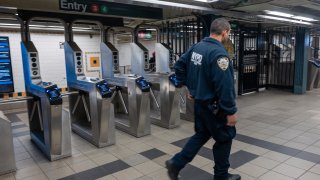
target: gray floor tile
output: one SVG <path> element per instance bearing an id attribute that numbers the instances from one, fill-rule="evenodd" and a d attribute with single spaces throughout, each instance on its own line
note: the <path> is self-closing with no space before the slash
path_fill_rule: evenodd
<path id="1" fill-rule="evenodd" d="M 230 160 L 231 168 L 235 169 L 255 159 L 260 156 L 247 152 L 240 150 L 242 151 L 239 151 L 235 153 L 230 156 Z"/>
<path id="2" fill-rule="evenodd" d="M 206 148 L 207 147 L 202 147 L 198 153 L 198 155 L 199 155 L 208 159 L 214 160 L 213 159 L 213 154 L 212 149 Z"/>
<path id="3" fill-rule="evenodd" d="M 276 149 L 274 149 L 274 151 L 284 154 L 291 156 L 294 156 L 301 152 L 301 150 L 296 149 L 284 146 L 282 146 Z"/>
<path id="4" fill-rule="evenodd" d="M 190 138 L 186 138 L 182 139 L 178 141 L 172 143 L 172 144 L 177 146 L 183 148 L 186 143 L 187 143 Z"/>
<path id="5" fill-rule="evenodd" d="M 312 162 L 317 163 L 319 163 L 320 161 L 320 156 L 316 154 L 311 153 L 303 151 L 295 155 L 296 158 L 298 158 Z"/>
<path id="6" fill-rule="evenodd" d="M 213 178 L 213 175 L 207 172 L 196 167 L 191 165 L 188 165 L 180 172 L 181 178 L 179 179 L 184 180 L 195 180 L 193 179 L 202 180 L 208 180 Z"/>
<path id="7" fill-rule="evenodd" d="M 107 164 L 90 169 L 73 175 L 66 177 L 60 179 L 65 180 L 92 180 L 106 176 L 120 171 L 125 169 L 130 168 L 130 166 L 124 162 L 120 160 L 119 160 Z"/>
<path id="8" fill-rule="evenodd" d="M 160 157 L 164 155 L 165 155 L 167 154 L 157 149 L 153 148 L 153 149 L 146 151 L 145 151 L 141 153 L 140 154 L 145 157 L 152 160 L 153 159 Z"/>

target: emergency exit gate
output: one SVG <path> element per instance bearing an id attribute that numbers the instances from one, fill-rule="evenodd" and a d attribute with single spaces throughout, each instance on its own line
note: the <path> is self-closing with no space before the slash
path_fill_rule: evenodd
<path id="1" fill-rule="evenodd" d="M 257 27 L 251 28 L 241 26 L 240 29 L 232 30 L 230 38 L 234 45 L 235 50 L 233 59 L 234 67 L 239 73 L 238 79 L 239 83 L 238 90 L 238 95 L 259 91 L 260 88 L 266 88 L 271 87 L 280 88 L 293 89 L 295 58 L 295 27 L 274 28 L 264 29 L 259 24 Z M 199 18 L 193 19 L 170 22 L 163 22 L 160 26 L 160 41 L 172 48 L 176 57 L 175 61 L 194 44 L 201 41 L 208 32 L 209 26 Z"/>
<path id="2" fill-rule="evenodd" d="M 258 28 L 257 30 L 247 30 L 239 32 L 239 62 L 238 66 L 239 74 L 239 89 L 238 94 L 240 95 L 252 92 L 257 91 L 261 88 L 267 88 L 271 87 L 280 88 L 293 89 L 295 60 L 295 27 L 288 27 L 284 28 L 276 28 L 263 30 Z"/>
<path id="3" fill-rule="evenodd" d="M 269 71 L 268 84 L 271 87 L 293 89 L 294 83 L 295 59 L 295 39 L 296 33 L 294 27 L 287 27 L 285 28 L 280 28 L 268 30 L 267 29 L 268 37 L 267 41 L 268 45 L 268 62 L 269 66 L 268 71 Z"/>

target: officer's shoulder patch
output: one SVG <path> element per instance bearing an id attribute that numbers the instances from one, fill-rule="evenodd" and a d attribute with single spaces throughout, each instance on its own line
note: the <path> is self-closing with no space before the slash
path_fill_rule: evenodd
<path id="1" fill-rule="evenodd" d="M 223 70 L 224 71 L 228 69 L 230 62 L 229 63 L 229 58 L 227 57 L 220 57 L 217 61 L 219 68 Z"/>

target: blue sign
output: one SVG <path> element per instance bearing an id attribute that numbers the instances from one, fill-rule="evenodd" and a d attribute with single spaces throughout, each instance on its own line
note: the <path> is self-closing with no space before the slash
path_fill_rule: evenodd
<path id="1" fill-rule="evenodd" d="M 14 88 L 12 72 L 11 59 L 10 53 L 9 38 L 7 37 L 0 37 L 0 93 L 7 93 L 14 92 Z"/>

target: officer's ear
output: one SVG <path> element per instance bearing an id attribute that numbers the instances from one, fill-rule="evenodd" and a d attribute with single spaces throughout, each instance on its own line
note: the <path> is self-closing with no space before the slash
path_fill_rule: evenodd
<path id="1" fill-rule="evenodd" d="M 225 30 L 224 32 L 226 37 L 227 36 L 228 37 L 230 33 L 231 30 L 229 29 L 230 30 Z"/>

